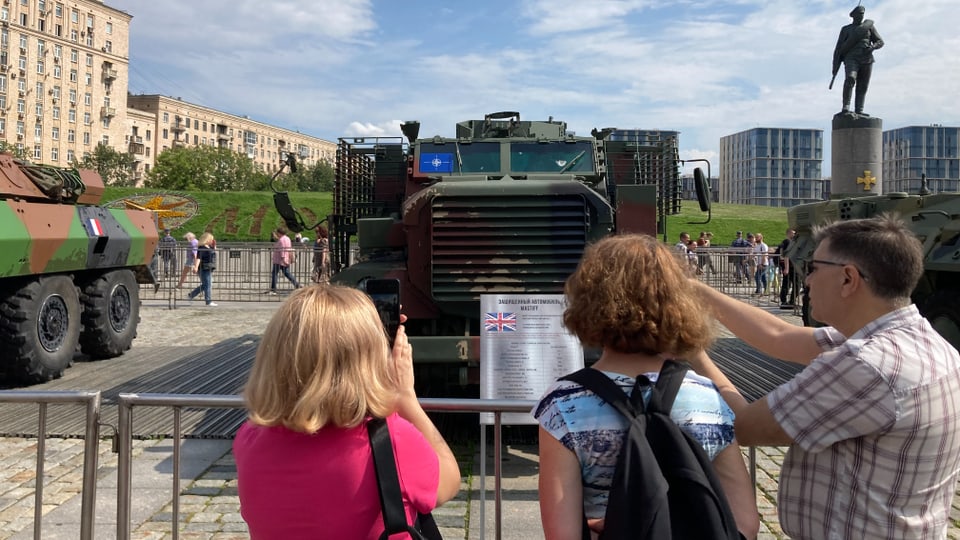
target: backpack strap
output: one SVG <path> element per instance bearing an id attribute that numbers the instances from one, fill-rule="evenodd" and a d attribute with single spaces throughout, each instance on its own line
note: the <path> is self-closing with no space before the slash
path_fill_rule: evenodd
<path id="1" fill-rule="evenodd" d="M 669 416 L 678 393 L 686 374 L 690 370 L 690 365 L 684 362 L 680 362 L 675 360 L 666 360 L 660 370 L 657 381 L 655 385 L 655 391 L 651 392 L 650 398 L 647 404 L 647 411 L 654 413 L 659 412 Z"/>
<path id="2" fill-rule="evenodd" d="M 407 523 L 396 467 L 392 444 L 388 427 L 385 419 L 373 418 L 367 424 L 368 435 L 370 440 L 385 531 L 380 537 L 383 540 L 396 533 L 409 532 L 412 538 L 422 538 L 416 530 Z"/>
<path id="3" fill-rule="evenodd" d="M 561 378 L 561 380 L 568 380 L 579 384 L 590 391 L 615 408 L 624 416 L 632 419 L 644 413 L 642 394 L 639 387 L 649 385 L 649 379 L 642 375 L 638 376 L 632 392 L 629 396 L 614 382 L 601 371 L 591 368 L 584 368 Z"/>

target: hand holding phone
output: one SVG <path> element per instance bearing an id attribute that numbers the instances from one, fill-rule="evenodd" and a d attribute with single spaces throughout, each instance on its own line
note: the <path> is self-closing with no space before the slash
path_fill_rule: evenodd
<path id="1" fill-rule="evenodd" d="M 401 322 L 400 311 L 400 283 L 398 279 L 368 279 L 364 284 L 365 291 L 371 298 L 377 310 L 388 336 L 392 346 Z"/>

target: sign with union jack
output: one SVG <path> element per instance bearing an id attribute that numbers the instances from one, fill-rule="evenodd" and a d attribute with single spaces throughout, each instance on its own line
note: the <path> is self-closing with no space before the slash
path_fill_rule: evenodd
<path id="1" fill-rule="evenodd" d="M 485 313 L 484 325 L 487 332 L 513 332 L 517 330 L 517 321 L 516 314 L 511 312 L 497 312 L 495 313 Z"/>

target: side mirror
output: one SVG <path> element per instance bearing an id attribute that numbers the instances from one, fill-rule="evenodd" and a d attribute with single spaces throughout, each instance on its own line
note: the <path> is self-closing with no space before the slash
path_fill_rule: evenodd
<path id="1" fill-rule="evenodd" d="M 707 212 L 711 209 L 711 205 L 710 188 L 701 168 L 697 167 L 694 171 L 694 180 L 697 199 L 701 210 Z"/>

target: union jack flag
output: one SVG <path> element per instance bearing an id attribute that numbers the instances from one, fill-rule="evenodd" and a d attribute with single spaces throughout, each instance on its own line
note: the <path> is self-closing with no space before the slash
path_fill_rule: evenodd
<path id="1" fill-rule="evenodd" d="M 517 321 L 515 313 L 501 312 L 495 313 L 486 313 L 484 323 L 486 332 L 513 332 L 517 330 Z"/>

